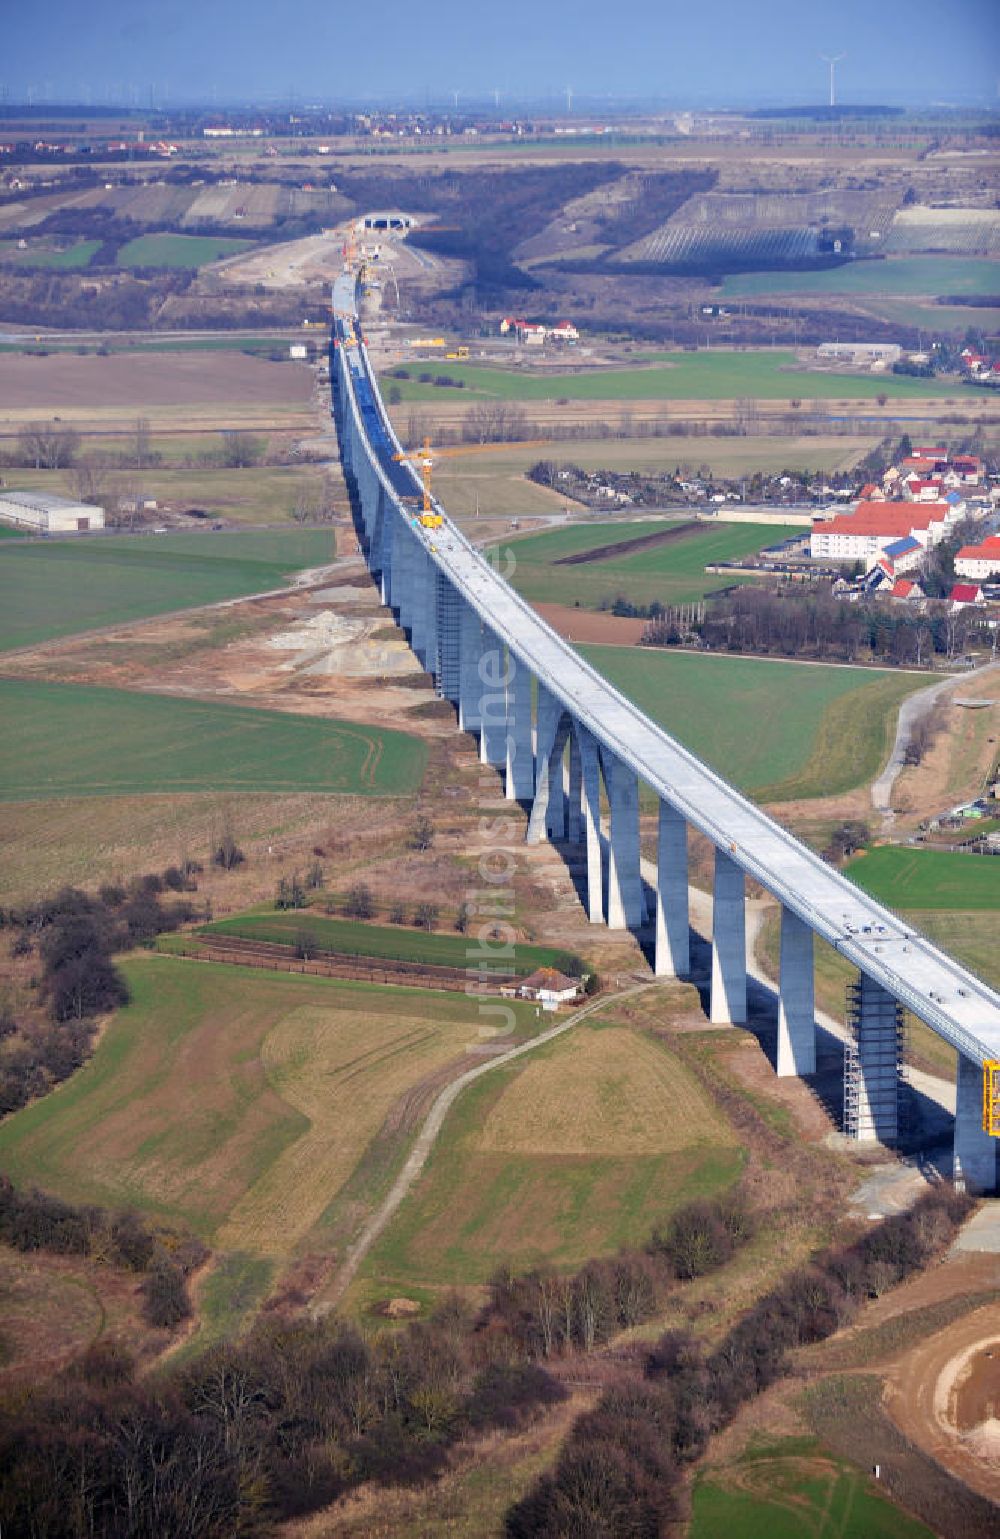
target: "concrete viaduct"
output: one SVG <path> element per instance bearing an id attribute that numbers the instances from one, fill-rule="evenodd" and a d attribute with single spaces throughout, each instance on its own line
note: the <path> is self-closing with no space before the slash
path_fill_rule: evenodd
<path id="1" fill-rule="evenodd" d="M 445 516 L 441 528 L 424 528 L 415 510 L 422 490 L 418 470 L 404 462 L 358 329 L 355 274 L 346 271 L 335 283 L 331 381 L 344 470 L 364 532 L 369 567 L 441 695 L 455 705 L 460 729 L 478 735 L 481 761 L 502 771 L 507 798 L 529 806 L 527 842 L 556 839 L 585 847 L 586 903 L 591 922 L 634 929 L 651 920 L 640 866 L 639 785 L 651 787 L 659 807 L 655 894 L 655 974 L 682 977 L 690 968 L 687 826 L 705 834 L 715 847 L 710 1010 L 712 1022 L 738 1024 L 747 1021 L 745 878 L 751 876 L 779 900 L 781 911 L 777 1074 L 810 1075 L 816 1067 L 813 936 L 820 935 L 858 969 L 850 1013 L 855 1038 L 845 1059 L 845 1130 L 858 1139 L 892 1144 L 898 1137 L 902 1008 L 911 1011 L 958 1051 L 954 1170 L 957 1183 L 982 1194 L 997 1190 L 997 1141 L 982 1128 L 982 1064 L 1000 1057 L 1000 995 L 822 860 L 642 713 L 557 635 Z M 601 831 L 602 783 L 609 811 L 607 835 Z"/>

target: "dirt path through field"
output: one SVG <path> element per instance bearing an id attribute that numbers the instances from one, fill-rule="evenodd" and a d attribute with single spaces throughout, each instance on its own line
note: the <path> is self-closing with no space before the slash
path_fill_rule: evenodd
<path id="1" fill-rule="evenodd" d="M 613 996 L 604 996 L 592 1001 L 570 1016 L 529 1041 L 498 1055 L 463 1072 L 440 1092 L 432 1106 L 404 1166 L 377 1212 L 368 1221 L 358 1238 L 349 1249 L 342 1264 L 314 1307 L 314 1313 L 325 1314 L 339 1302 L 357 1273 L 362 1262 L 403 1201 L 422 1170 L 442 1128 L 446 1115 L 462 1091 L 482 1076 L 527 1054 L 566 1033 L 589 1015 L 619 1000 L 641 992 L 653 985 L 651 981 L 627 989 Z"/>

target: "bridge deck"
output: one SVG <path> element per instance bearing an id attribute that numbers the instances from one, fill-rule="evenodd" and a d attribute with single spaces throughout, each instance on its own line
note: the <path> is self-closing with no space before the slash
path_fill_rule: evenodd
<path id="1" fill-rule="evenodd" d="M 640 711 L 545 623 L 447 518 L 440 530 L 415 530 L 432 560 L 515 656 L 599 741 L 754 878 L 855 965 L 875 979 L 945 1040 L 971 1059 L 1000 1058 L 1000 996 L 897 915 L 859 890 L 851 881 L 822 860 Z M 356 341 L 353 277 L 345 274 L 334 287 L 334 312 L 357 402 L 359 423 L 367 427 L 374 405 L 382 428 L 367 437 L 388 492 L 399 498 L 402 469 L 409 473 L 411 493 L 420 488 L 416 473 L 392 458 L 399 450 L 363 347 Z"/>

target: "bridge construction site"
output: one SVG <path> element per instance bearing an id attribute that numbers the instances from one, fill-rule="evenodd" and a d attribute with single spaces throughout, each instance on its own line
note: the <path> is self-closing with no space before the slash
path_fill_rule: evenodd
<path id="1" fill-rule="evenodd" d="M 555 840 L 584 847 L 589 920 L 622 930 L 655 924 L 654 974 L 666 978 L 687 976 L 691 965 L 687 829 L 696 828 L 715 846 L 709 1017 L 720 1026 L 747 1021 L 746 877 L 759 882 L 781 905 L 777 1074 L 815 1074 L 814 935 L 822 937 L 858 970 L 848 1013 L 853 1036 L 845 1061 L 845 1131 L 856 1140 L 895 1144 L 900 1133 L 901 1017 L 906 1008 L 958 1051 L 953 1172 L 957 1184 L 978 1194 L 996 1192 L 1000 1120 L 1000 996 L 896 914 L 862 892 L 652 721 L 555 633 L 460 531 L 430 493 L 424 456 L 407 457 L 392 428 L 364 344 L 357 308 L 358 277 L 349 263 L 333 287 L 333 403 L 343 463 L 370 570 L 441 697 L 455 705 L 459 729 L 477 735 L 481 760 L 502 773 L 506 798 L 528 807 L 527 841 Z M 639 784 L 651 789 L 659 803 L 655 895 L 648 911 L 639 838 Z"/>

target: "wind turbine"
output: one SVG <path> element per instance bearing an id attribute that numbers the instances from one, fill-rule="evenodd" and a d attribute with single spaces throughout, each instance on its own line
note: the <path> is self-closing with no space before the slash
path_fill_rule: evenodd
<path id="1" fill-rule="evenodd" d="M 835 105 L 835 70 L 836 64 L 847 57 L 846 52 L 835 56 L 830 56 L 820 55 L 820 58 L 829 65 L 829 72 L 830 94 L 829 104 L 832 109 Z"/>
<path id="2" fill-rule="evenodd" d="M 567 115 L 572 114 L 573 88 L 568 85 L 565 90 L 567 109 Z"/>

